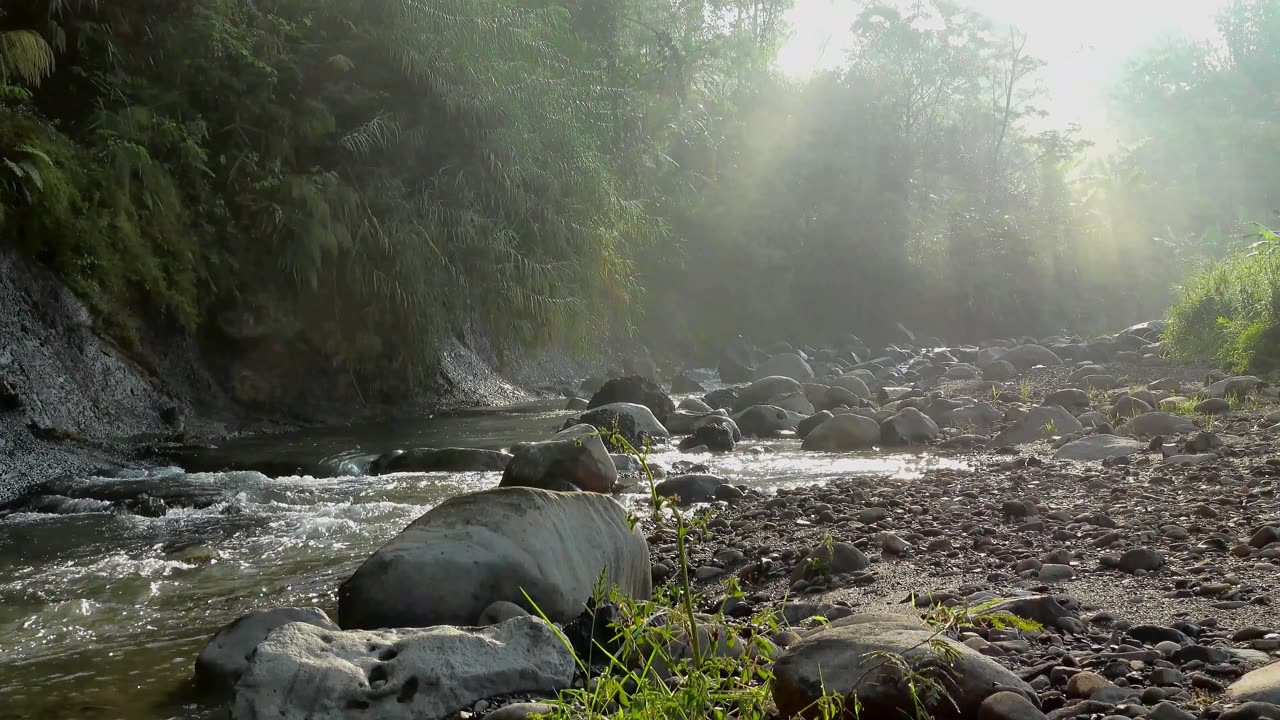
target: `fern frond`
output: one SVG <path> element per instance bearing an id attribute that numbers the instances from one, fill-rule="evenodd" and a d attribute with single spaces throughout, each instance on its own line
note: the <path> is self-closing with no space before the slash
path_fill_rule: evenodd
<path id="1" fill-rule="evenodd" d="M 39 33 L 31 30 L 13 30 L 0 33 L 0 83 L 7 83 L 12 80 L 35 86 L 54 72 L 55 58 L 53 49 Z"/>

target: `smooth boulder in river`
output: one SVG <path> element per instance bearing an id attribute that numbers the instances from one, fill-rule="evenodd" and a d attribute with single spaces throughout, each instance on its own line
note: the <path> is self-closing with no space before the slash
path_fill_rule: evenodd
<path id="1" fill-rule="evenodd" d="M 802 446 L 803 450 L 837 452 L 867 449 L 879 444 L 881 440 L 881 426 L 875 419 L 852 414 L 834 416 L 810 431 L 803 441 Z"/>
<path id="2" fill-rule="evenodd" d="M 616 430 L 638 449 L 669 437 L 670 433 L 646 406 L 633 403 L 614 403 L 592 409 L 580 416 L 574 424 L 589 424 L 603 431 L 610 432 Z"/>
<path id="3" fill-rule="evenodd" d="M 739 389 L 733 404 L 734 410 L 739 411 L 755 405 L 766 404 L 774 398 L 803 392 L 803 386 L 797 381 L 791 378 L 779 376 L 770 376 L 757 380 L 747 387 Z"/>
<path id="4" fill-rule="evenodd" d="M 518 444 L 512 448 L 513 454 L 500 483 L 500 487 L 530 487 L 561 491 L 578 489 L 601 493 L 609 492 L 618 479 L 617 469 L 595 426 L 583 424 L 573 426 L 562 431 L 549 441 Z"/>
<path id="5" fill-rule="evenodd" d="M 774 437 L 782 432 L 793 429 L 795 424 L 791 420 L 790 416 L 784 409 L 769 405 L 755 405 L 744 410 L 733 417 L 734 421 L 740 429 L 743 435 L 763 438 Z"/>
<path id="6" fill-rule="evenodd" d="M 272 632 L 256 651 L 240 683 L 235 687 L 232 720 L 346 720 L 363 716 L 383 720 L 440 720 L 483 699 L 518 692 L 552 693 L 571 686 L 575 668 L 574 656 L 559 640 L 556 630 L 538 617 L 522 616 L 483 628 L 442 626 L 428 629 L 402 629 L 379 631 L 332 631 L 301 623 L 288 624 Z"/>
<path id="7" fill-rule="evenodd" d="M 884 421 L 881 425 L 882 441 L 887 445 L 898 445 L 930 442 L 936 439 L 939 433 L 939 427 L 932 419 L 916 408 L 910 407 L 904 407 L 898 413 Z"/>
<path id="8" fill-rule="evenodd" d="M 758 380 L 772 376 L 788 377 L 799 382 L 810 382 L 814 377 L 814 372 L 808 363 L 796 353 L 781 353 L 770 358 L 754 369 L 754 378 Z"/>
<path id="9" fill-rule="evenodd" d="M 525 594 L 553 621 L 566 622 L 578 617 L 603 571 L 623 594 L 642 600 L 651 596 L 652 584 L 648 545 L 640 529 L 629 526 L 625 509 L 609 496 L 593 493 L 564 493 L 530 488 L 508 487 L 453 497 L 426 513 L 375 553 L 338 589 L 339 621 L 344 628 L 418 627 L 472 624 L 490 604 L 501 599 L 534 610 Z"/>
<path id="10" fill-rule="evenodd" d="M 592 396 L 587 408 L 592 409 L 618 403 L 631 403 L 645 406 L 651 411 L 658 422 L 665 424 L 668 416 L 675 410 L 675 404 L 663 389 L 652 381 L 638 375 L 610 380 Z"/>
<path id="11" fill-rule="evenodd" d="M 197 686 L 206 691 L 230 693 L 243 674 L 254 651 L 273 630 L 289 623 L 303 623 L 334 631 L 339 629 L 323 610 L 311 607 L 305 608 L 291 607 L 256 610 L 240 617 L 215 633 L 200 652 L 195 664 L 195 678 Z"/>
<path id="12" fill-rule="evenodd" d="M 1016 675 L 997 662 L 956 641 L 923 627 L 916 618 L 868 614 L 845 617 L 810 633 L 783 653 L 774 664 L 773 696 L 782 717 L 815 716 L 816 705 L 826 693 L 841 696 L 857 695 L 864 718 L 915 717 L 914 697 L 894 663 L 884 662 L 884 652 L 903 657 L 909 663 L 922 663 L 923 669 L 950 690 L 950 699 L 922 696 L 926 711 L 939 720 L 967 720 L 975 717 L 982 702 L 997 691 L 1015 691 L 1027 697 L 1034 697 L 1034 691 Z M 942 658 L 935 647 L 945 644 L 949 658 Z"/>

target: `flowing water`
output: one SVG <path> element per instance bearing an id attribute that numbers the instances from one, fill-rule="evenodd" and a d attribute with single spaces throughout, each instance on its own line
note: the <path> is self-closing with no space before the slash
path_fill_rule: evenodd
<path id="1" fill-rule="evenodd" d="M 207 636 L 252 608 L 313 604 L 333 612 L 336 588 L 371 552 L 433 506 L 454 494 L 496 486 L 498 473 L 404 474 L 369 477 L 361 474 L 376 455 L 398 447 L 508 447 L 514 442 L 546 438 L 567 416 L 556 401 L 442 416 L 419 421 L 237 441 L 183 458 L 184 468 L 162 467 L 118 477 L 79 477 L 26 511 L 0 518 L 0 718 L 200 718 L 220 716 L 217 710 L 201 703 L 189 687 L 193 662 Z M 848 476 L 906 477 L 952 461 L 914 454 L 802 454 L 793 440 L 758 444 L 765 452 L 742 450 L 726 457 L 687 455 L 668 450 L 656 452 L 652 460 L 667 467 L 677 460 L 701 462 L 733 481 L 767 488 L 815 483 Z M 151 517 L 120 513 L 110 501 L 142 494 L 170 500 Z"/>

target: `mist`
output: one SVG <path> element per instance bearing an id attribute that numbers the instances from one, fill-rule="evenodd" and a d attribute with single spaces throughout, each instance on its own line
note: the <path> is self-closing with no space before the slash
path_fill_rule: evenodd
<path id="1" fill-rule="evenodd" d="M 0 0 L 0 716 L 6 719 L 571 720 L 1148 717 L 1161 720 L 1280 718 L 1276 577 L 1280 542 L 1280 0 Z"/>

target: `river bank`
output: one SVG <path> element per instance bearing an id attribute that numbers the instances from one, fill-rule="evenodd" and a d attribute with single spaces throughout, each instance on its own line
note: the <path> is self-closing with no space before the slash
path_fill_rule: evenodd
<path id="1" fill-rule="evenodd" d="M 991 363 L 972 372 L 951 353 L 904 351 L 898 359 L 865 370 L 867 399 L 830 390 L 856 382 L 794 384 L 803 391 L 752 399 L 759 382 L 726 393 L 707 371 L 681 381 L 705 381 L 705 401 L 732 406 L 744 436 L 731 453 L 677 449 L 679 436 L 657 444 L 653 459 L 662 479 L 697 472 L 735 488 L 692 512 L 707 515 L 705 529 L 691 534 L 689 556 L 701 610 L 736 618 L 777 610 L 793 627 L 774 639 L 781 653 L 813 624 L 809 616 L 891 611 L 919 616 L 913 596 L 960 606 L 1000 597 L 1054 595 L 1027 606 L 1046 629 L 1022 633 L 970 626 L 956 639 L 1025 679 L 1044 710 L 1103 711 L 1067 685 L 1084 668 L 1134 692 L 1108 689 L 1109 709 L 1170 700 L 1182 711 L 1209 718 L 1229 681 L 1265 661 L 1273 650 L 1276 543 L 1258 535 L 1280 522 L 1272 476 L 1274 393 L 1257 383 L 1204 387 L 1205 370 L 1125 359 L 1018 370 L 990 387 L 975 375 L 1006 370 Z M 86 717 L 197 718 L 223 712 L 190 693 L 191 661 L 212 632 L 249 609 L 314 605 L 337 617 L 337 586 L 407 524 L 461 493 L 493 488 L 503 476 L 495 471 L 365 473 L 394 446 L 509 448 L 516 442 L 545 440 L 573 416 L 563 399 L 479 412 L 445 414 L 393 432 L 387 426 L 344 438 L 298 434 L 275 450 L 319 461 L 336 457 L 356 467 L 327 477 L 254 471 L 187 472 L 177 467 L 115 477 L 82 476 L 0 520 L 0 561 L 11 581 L 0 588 L 0 657 L 4 658 L 9 717 L 41 717 L 71 709 Z M 672 591 L 678 560 L 671 528 L 646 521 L 647 482 L 624 473 L 619 501 L 641 518 L 657 585 Z M 878 419 L 877 440 L 866 448 L 807 449 L 817 405 Z M 879 446 L 882 433 L 915 407 L 933 423 L 932 437 L 900 448 Z M 863 559 L 834 572 L 807 574 L 814 551 L 842 543 Z M 777 402 L 790 429 L 750 438 L 755 402 Z M 712 417 L 697 409 L 704 392 L 672 395 L 671 428 Z M 1125 427 L 1134 415 L 1170 424 L 1162 442 Z M 1198 414 L 1172 394 L 1232 396 Z M 168 498 L 154 512 L 122 511 L 121 497 Z M 1156 636 L 1203 649 L 1150 657 Z M 505 700 L 479 697 L 463 716 L 485 716 Z M 1096 460 L 1075 460 L 1079 445 L 1106 441 Z M 1062 404 L 1080 403 L 1050 422 L 1025 421 Z M 271 455 L 271 438 L 261 438 L 248 459 Z M 1131 567 L 1133 550 L 1150 564 Z M 1153 412 L 1163 399 L 1174 414 Z"/>

